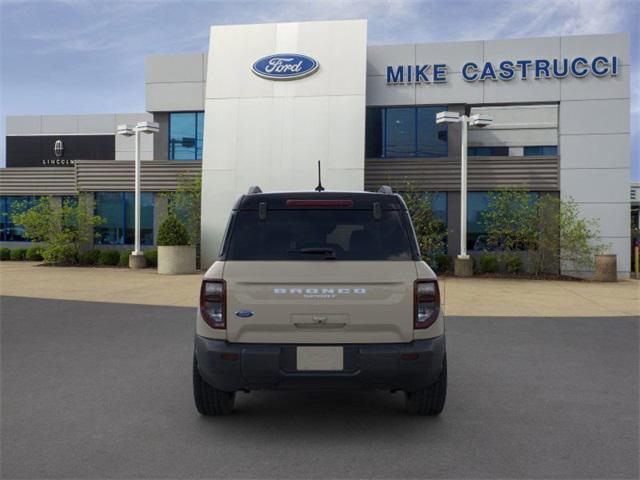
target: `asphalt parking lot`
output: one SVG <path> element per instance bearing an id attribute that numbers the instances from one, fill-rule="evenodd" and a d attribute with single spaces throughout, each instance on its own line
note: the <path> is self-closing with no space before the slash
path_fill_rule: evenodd
<path id="1" fill-rule="evenodd" d="M 382 392 L 264 393 L 239 394 L 237 413 L 225 418 L 200 418 L 193 407 L 190 378 L 194 309 L 184 308 L 3 297 L 0 304 L 2 349 L 1 438 L 3 478 L 476 478 L 638 478 L 639 318 L 525 318 L 449 317 L 447 326 L 449 393 L 444 413 L 437 419 L 412 417 L 403 411 L 402 395 Z"/>

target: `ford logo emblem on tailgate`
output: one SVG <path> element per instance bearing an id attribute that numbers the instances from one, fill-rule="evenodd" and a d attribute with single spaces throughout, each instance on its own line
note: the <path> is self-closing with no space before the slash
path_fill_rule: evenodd
<path id="1" fill-rule="evenodd" d="M 235 315 L 238 317 L 243 318 L 247 318 L 253 316 L 253 312 L 249 310 L 245 310 L 243 309 L 244 310 L 239 310 L 235 312 Z"/>
<path id="2" fill-rule="evenodd" d="M 275 54 L 260 58 L 253 64 L 252 69 L 253 73 L 262 78 L 274 80 L 291 80 L 303 78 L 312 74 L 318 69 L 319 65 L 317 61 L 312 58 L 305 55 L 297 54 Z"/>

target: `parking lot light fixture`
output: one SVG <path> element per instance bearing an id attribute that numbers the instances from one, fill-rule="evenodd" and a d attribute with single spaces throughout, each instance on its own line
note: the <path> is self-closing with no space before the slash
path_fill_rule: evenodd
<path id="1" fill-rule="evenodd" d="M 461 206 L 460 223 L 460 253 L 457 258 L 463 262 L 456 262 L 456 266 L 459 264 L 466 264 L 466 267 L 461 267 L 466 273 L 460 272 L 460 276 L 469 276 L 472 272 L 471 261 L 467 251 L 466 240 L 467 242 L 467 163 L 468 125 L 479 127 L 486 127 L 492 123 L 492 117 L 484 114 L 476 114 L 469 116 L 465 115 L 461 115 L 457 112 L 443 111 L 436 114 L 436 124 L 449 123 L 461 123 L 462 128 L 461 137 L 461 179 L 460 202 Z"/>
<path id="2" fill-rule="evenodd" d="M 141 250 L 140 219 L 140 193 L 141 189 L 140 182 L 140 143 L 139 139 L 140 133 L 151 134 L 159 132 L 159 123 L 145 121 L 143 122 L 138 122 L 135 127 L 125 124 L 117 126 L 116 133 L 126 137 L 135 136 L 135 144 L 134 151 L 135 155 L 134 170 L 135 202 L 134 201 L 135 231 L 134 249 L 129 258 L 129 264 L 130 268 L 143 268 L 145 264 L 144 256 Z"/>

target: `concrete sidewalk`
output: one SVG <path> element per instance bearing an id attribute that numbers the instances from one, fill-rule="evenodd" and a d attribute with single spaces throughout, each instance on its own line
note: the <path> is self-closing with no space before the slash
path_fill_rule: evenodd
<path id="1" fill-rule="evenodd" d="M 459 316 L 577 317 L 584 316 L 635 316 L 640 314 L 640 281 L 628 280 L 610 284 L 581 281 L 520 280 L 479 278 L 463 279 L 446 276 L 440 282 L 446 315 Z M 47 267 L 31 262 L 1 262 L 0 267 L 0 295 L 9 296 L 120 303 L 175 306 L 197 306 L 202 273 L 172 276 L 157 275 L 153 269 L 133 270 L 121 268 L 60 267 Z"/>

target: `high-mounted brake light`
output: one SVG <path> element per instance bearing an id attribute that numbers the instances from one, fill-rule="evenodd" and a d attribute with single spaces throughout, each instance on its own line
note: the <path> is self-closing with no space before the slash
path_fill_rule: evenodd
<path id="1" fill-rule="evenodd" d="M 226 328 L 226 285 L 224 280 L 216 280 L 204 279 L 202 283 L 200 297 L 200 311 L 203 318 L 208 325 L 215 329 L 222 329 Z"/>
<path id="2" fill-rule="evenodd" d="M 353 207 L 353 200 L 341 200 L 337 199 L 331 200 L 322 200 L 300 199 L 291 199 L 286 202 L 287 207 Z"/>
<path id="3" fill-rule="evenodd" d="M 437 320 L 440 309 L 440 297 L 438 284 L 436 280 L 417 280 L 414 285 L 414 329 L 424 329 L 429 327 Z"/>

